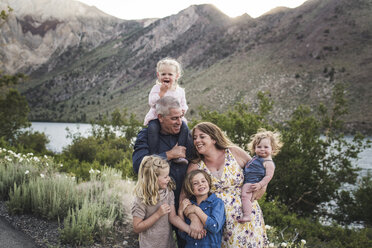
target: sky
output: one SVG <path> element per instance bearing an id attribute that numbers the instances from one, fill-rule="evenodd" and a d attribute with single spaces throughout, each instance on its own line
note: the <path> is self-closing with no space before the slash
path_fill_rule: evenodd
<path id="1" fill-rule="evenodd" d="M 212 4 L 228 16 L 233 17 L 239 16 L 246 13 L 252 17 L 255 18 L 276 7 L 283 6 L 293 8 L 298 7 L 307 0 L 77 0 L 91 6 L 95 6 L 99 9 L 106 13 L 119 18 L 128 20 L 150 18 L 161 18 L 175 14 L 193 4 L 203 4 L 207 3 Z"/>

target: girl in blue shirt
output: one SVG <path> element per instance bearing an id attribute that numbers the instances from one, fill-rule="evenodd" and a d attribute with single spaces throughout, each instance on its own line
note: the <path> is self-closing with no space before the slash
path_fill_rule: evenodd
<path id="1" fill-rule="evenodd" d="M 183 187 L 184 192 L 187 198 L 182 201 L 179 212 L 179 216 L 183 219 L 184 213 L 187 217 L 190 214 L 196 214 L 203 224 L 206 231 L 206 236 L 201 239 L 194 239 L 185 233 L 180 231 L 181 237 L 186 240 L 186 248 L 191 247 L 201 247 L 216 248 L 221 247 L 222 235 L 223 228 L 225 221 L 225 217 L 224 204 L 222 200 L 218 198 L 215 194 L 210 192 L 211 182 L 210 176 L 204 170 L 195 170 L 186 175 Z M 190 225 L 190 220 L 186 218 L 186 223 Z"/>

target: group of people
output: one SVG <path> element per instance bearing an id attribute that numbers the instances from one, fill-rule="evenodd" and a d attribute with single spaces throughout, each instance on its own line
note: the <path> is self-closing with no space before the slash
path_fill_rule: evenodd
<path id="1" fill-rule="evenodd" d="M 165 58 L 158 62 L 156 71 L 158 80 L 151 90 L 149 97 L 150 110 L 144 119 L 146 127 L 139 132 L 135 143 L 133 157 L 133 169 L 138 175 L 138 181 L 135 190 L 135 200 L 132 206 L 133 226 L 135 232 L 139 233 L 139 247 L 176 247 L 173 231 L 176 233 L 177 247 L 265 247 L 268 243 L 262 211 L 257 201 L 265 192 L 267 186 L 274 174 L 275 166 L 271 157 L 278 153 L 281 147 L 279 133 L 262 129 L 252 137 L 252 141 L 248 146 L 253 158 L 245 151 L 232 143 L 219 127 L 209 122 L 200 122 L 190 132 L 184 116 L 188 109 L 184 90 L 177 84 L 181 74 L 181 66 L 175 59 Z"/>

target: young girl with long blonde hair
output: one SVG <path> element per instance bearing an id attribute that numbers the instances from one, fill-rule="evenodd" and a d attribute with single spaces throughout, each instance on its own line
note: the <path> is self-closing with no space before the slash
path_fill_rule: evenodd
<path id="1" fill-rule="evenodd" d="M 136 233 L 139 233 L 139 242 L 140 248 L 154 247 L 165 248 L 171 248 L 176 247 L 172 232 L 172 224 L 184 232 L 189 233 L 191 228 L 176 214 L 174 203 L 174 194 L 172 190 L 175 184 L 169 176 L 170 167 L 167 161 L 156 155 L 144 157 L 140 166 L 137 183 L 135 189 L 135 199 L 133 203 L 131 211 L 133 218 L 133 228 Z"/>

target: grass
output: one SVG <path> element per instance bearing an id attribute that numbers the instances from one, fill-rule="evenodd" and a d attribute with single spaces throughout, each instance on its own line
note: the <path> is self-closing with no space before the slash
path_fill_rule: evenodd
<path id="1" fill-rule="evenodd" d="M 89 182 L 78 182 L 74 176 L 58 172 L 58 168 L 64 165 L 56 164 L 51 157 L 36 157 L 31 154 L 24 155 L 0 148 L 0 191 L 2 199 L 7 201 L 7 206 L 10 212 L 14 214 L 29 213 L 47 219 L 60 221 L 60 238 L 63 243 L 69 243 L 73 245 L 89 245 L 95 241 L 104 242 L 109 237 L 114 235 L 114 224 L 124 223 L 128 213 L 133 191 L 134 183 L 129 180 L 122 180 L 121 172 L 112 168 L 105 168 L 101 171 L 91 169 Z"/>

